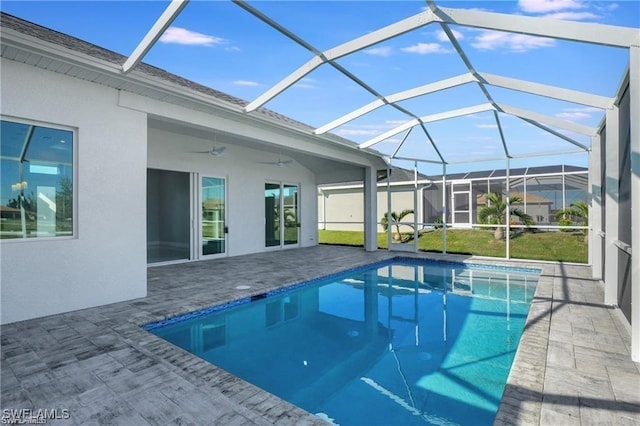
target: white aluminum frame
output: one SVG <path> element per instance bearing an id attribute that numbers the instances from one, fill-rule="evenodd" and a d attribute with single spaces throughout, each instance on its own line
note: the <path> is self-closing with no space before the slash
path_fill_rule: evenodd
<path id="1" fill-rule="evenodd" d="M 637 119 L 640 114 L 640 31 L 635 28 L 479 11 L 438 7 L 433 0 L 427 0 L 428 8 L 422 12 L 324 51 L 319 51 L 301 38 L 244 1 L 233 0 L 234 3 L 313 53 L 313 57 L 245 107 L 245 113 L 252 113 L 323 64 L 328 64 L 372 94 L 377 99 L 368 104 L 310 132 L 318 136 L 385 105 L 391 106 L 409 117 L 407 123 L 359 145 L 363 149 L 373 146 L 397 134 L 419 125 L 438 156 L 438 160 L 400 157 L 398 148 L 387 161 L 405 159 L 442 164 L 444 181 L 447 162 L 438 149 L 437 142 L 430 137 L 426 123 L 492 110 L 500 135 L 506 163 L 508 172 L 510 158 L 525 158 L 548 154 L 535 153 L 519 156 L 510 155 L 497 112 L 514 115 L 578 147 L 580 151 L 591 151 L 589 147 L 554 129 L 558 128 L 594 137 L 598 136 L 598 129 L 498 103 L 493 100 L 487 86 L 495 86 L 550 98 L 558 99 L 607 110 L 607 126 L 616 125 L 617 120 L 610 118 L 614 99 L 592 94 L 499 76 L 476 71 L 450 29 L 451 24 L 468 27 L 509 32 L 628 49 L 630 61 L 628 84 L 631 95 L 630 123 L 632 208 L 640 211 L 640 125 Z M 385 97 L 342 66 L 336 63 L 337 59 L 433 23 L 439 24 L 470 73 L 414 88 Z M 446 89 L 471 82 L 477 83 L 489 103 L 422 117 L 399 105 L 400 101 Z M 134 69 L 187 4 L 189 0 L 173 0 L 123 65 L 122 72 L 127 73 Z M 632 359 L 640 362 L 640 255 L 632 256 Z M 637 253 L 640 248 L 640 215 L 635 214 L 632 220 L 632 245 Z M 368 249 L 372 248 L 375 227 L 370 224 L 364 228 Z M 374 179 L 375 171 L 368 170 L 365 177 L 366 187 L 375 190 Z M 446 252 L 446 223 L 443 234 L 443 251 Z M 372 204 L 373 196 L 369 193 L 367 205 Z M 444 208 L 443 218 L 446 222 L 446 202 Z M 613 279 L 613 273 L 606 274 L 608 280 Z M 596 259 L 600 266 L 604 260 Z M 606 300 L 612 300 L 609 293 Z"/>

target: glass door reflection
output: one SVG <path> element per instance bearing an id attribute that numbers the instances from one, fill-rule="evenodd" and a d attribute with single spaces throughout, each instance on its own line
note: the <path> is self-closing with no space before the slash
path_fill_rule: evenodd
<path id="1" fill-rule="evenodd" d="M 272 183 L 266 183 L 264 195 L 265 199 L 265 243 L 266 247 L 283 247 L 289 245 L 298 245 L 300 228 L 299 217 L 299 185 L 294 184 Z"/>
<path id="2" fill-rule="evenodd" d="M 298 208 L 298 185 L 285 184 L 283 185 L 282 204 L 282 209 L 283 213 L 282 218 L 284 232 L 283 239 L 285 245 L 297 244 L 299 239 Z"/>
<path id="3" fill-rule="evenodd" d="M 226 234 L 225 203 L 225 180 L 221 178 L 202 177 L 201 186 L 201 230 L 202 256 L 208 255 L 221 254 L 226 252 Z"/>
<path id="4" fill-rule="evenodd" d="M 280 223 L 280 184 L 270 183 L 265 183 L 265 244 L 267 247 L 280 246 L 281 242 L 280 234 L 281 230 Z"/>

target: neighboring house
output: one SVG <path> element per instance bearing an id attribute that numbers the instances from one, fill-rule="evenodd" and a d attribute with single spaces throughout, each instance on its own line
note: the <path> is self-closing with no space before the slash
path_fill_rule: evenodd
<path id="1" fill-rule="evenodd" d="M 447 206 L 446 220 L 450 226 L 460 228 L 471 227 L 477 220 L 479 207 L 486 204 L 485 195 L 489 192 L 506 193 L 506 170 L 500 169 L 446 175 L 446 195 L 443 200 L 442 176 L 414 175 L 414 171 L 392 167 L 389 182 L 389 188 L 391 192 L 391 211 L 400 212 L 406 209 L 413 209 L 416 213 L 416 221 L 419 227 L 429 226 L 442 219 L 443 203 Z M 509 179 L 510 195 L 522 198 L 524 202 L 516 206 L 532 217 L 537 225 L 555 225 L 555 212 L 570 205 L 573 201 L 588 201 L 588 173 L 586 168 L 562 165 L 554 166 L 544 166 L 510 170 Z M 363 183 L 347 182 L 342 184 L 320 185 L 318 193 L 318 216 L 320 229 L 361 231 L 363 227 Z M 387 177 L 378 180 L 378 222 L 388 209 L 387 196 Z M 403 221 L 413 223 L 414 218 L 411 214 Z M 403 232 L 410 231 L 409 227 L 404 227 Z M 382 232 L 382 227 L 378 225 L 378 231 Z"/>
<path id="2" fill-rule="evenodd" d="M 517 197 L 523 200 L 522 202 L 518 202 L 511 204 L 511 208 L 516 208 L 532 217 L 536 225 L 537 224 L 547 224 L 553 219 L 555 222 L 555 218 L 551 216 L 551 207 L 552 201 L 542 197 L 533 193 L 527 194 L 520 192 L 510 192 L 509 197 Z M 486 194 L 476 195 L 476 202 L 478 209 L 483 206 L 487 205 Z M 511 220 L 518 220 L 517 216 L 512 216 Z M 475 220 L 478 221 L 477 215 Z"/>
<path id="3" fill-rule="evenodd" d="M 317 184 L 363 179 L 372 188 L 378 170 L 387 165 L 376 151 L 358 149 L 354 144 L 334 135 L 315 136 L 310 127 L 266 109 L 245 113 L 246 102 L 142 63 L 126 75 L 121 68 L 127 57 L 3 13 L 1 17 L 1 181 L 0 189 L 2 252 L 1 323 L 6 323 L 146 296 L 148 263 L 187 261 L 317 245 Z M 25 188 L 34 194 L 32 204 L 38 208 L 21 222 L 20 212 L 5 206 Z M 17 230 L 6 228 L 10 222 Z"/>
<path id="4" fill-rule="evenodd" d="M 363 186 L 362 182 L 354 181 L 327 185 L 319 185 L 318 190 L 318 229 L 335 230 L 363 231 L 364 205 Z M 416 184 L 420 194 L 426 188 L 432 187 L 432 182 L 428 176 L 420 173 L 414 174 L 414 171 L 393 167 L 389 176 L 389 186 L 387 183 L 386 172 L 378 177 L 377 189 L 378 193 L 377 201 L 378 223 L 388 209 L 388 200 L 387 193 L 388 185 L 391 195 L 392 211 L 400 212 L 405 209 L 414 209 L 414 197 L 413 190 Z M 423 215 L 422 208 L 416 210 L 419 223 L 423 221 Z M 413 214 L 404 219 L 408 222 L 413 222 Z M 382 232 L 382 227 L 378 224 L 378 231 Z M 422 206 L 418 202 L 418 207 Z"/>
<path id="5" fill-rule="evenodd" d="M 21 218 L 21 209 L 9 207 L 8 206 L 0 205 L 0 218 L 3 219 L 7 219 L 20 220 Z"/>

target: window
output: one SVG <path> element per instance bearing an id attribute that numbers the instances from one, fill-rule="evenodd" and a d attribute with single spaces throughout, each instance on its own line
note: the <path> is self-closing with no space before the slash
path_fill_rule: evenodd
<path id="1" fill-rule="evenodd" d="M 72 236 L 74 227 L 73 165 L 74 131 L 67 129 L 46 127 L 38 125 L 2 120 L 0 131 L 0 239 L 15 239 Z"/>

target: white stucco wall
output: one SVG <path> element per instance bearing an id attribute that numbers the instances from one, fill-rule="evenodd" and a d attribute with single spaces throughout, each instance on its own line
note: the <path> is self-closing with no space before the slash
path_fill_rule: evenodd
<path id="1" fill-rule="evenodd" d="M 1 322 L 6 323 L 140 297 L 146 295 L 146 155 L 147 115 L 117 106 L 118 94 L 115 90 L 10 61 L 1 60 L 1 110 L 4 119 L 16 118 L 72 127 L 77 130 L 77 155 L 76 210 L 77 236 L 71 239 L 62 238 L 45 240 L 2 241 L 0 245 L 1 271 Z"/>
<path id="2" fill-rule="evenodd" d="M 317 245 L 317 206 L 315 177 L 313 173 L 296 162 L 289 164 L 285 167 L 278 167 L 260 162 L 277 160 L 277 154 L 225 143 L 218 143 L 227 147 L 224 156 L 216 157 L 206 154 L 193 154 L 194 150 L 206 150 L 211 148 L 211 141 L 152 128 L 148 132 L 148 167 L 158 169 L 197 173 L 203 176 L 227 178 L 227 196 L 228 256 L 234 256 L 265 251 L 265 221 L 264 188 L 266 182 L 280 182 L 299 185 L 299 209 L 301 227 L 300 238 L 301 247 Z"/>
<path id="3" fill-rule="evenodd" d="M 318 215 L 326 224 L 320 223 L 318 228 L 329 230 L 364 231 L 364 201 L 362 188 L 334 189 L 326 186 L 318 196 Z M 408 191 L 393 192 L 392 199 L 392 211 L 398 213 L 406 209 L 414 209 L 413 193 Z M 377 193 L 377 222 L 381 221 L 388 209 L 387 190 L 386 186 L 378 186 Z M 413 222 L 413 215 L 408 215 L 402 222 Z M 412 228 L 402 225 L 401 232 L 409 232 Z M 383 226 L 377 224 L 377 232 L 384 232 Z M 420 205 L 415 208 L 418 212 L 418 218 L 420 221 Z"/>

